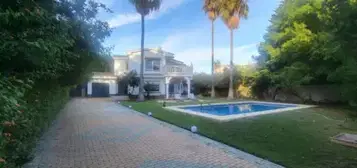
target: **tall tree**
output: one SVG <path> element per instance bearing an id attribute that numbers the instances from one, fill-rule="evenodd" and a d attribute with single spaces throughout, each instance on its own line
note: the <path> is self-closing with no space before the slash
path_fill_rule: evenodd
<path id="1" fill-rule="evenodd" d="M 211 35 L 212 39 L 211 44 L 211 81 L 212 84 L 211 89 L 211 97 L 215 97 L 215 87 L 214 83 L 215 78 L 214 73 L 214 23 L 217 17 L 218 15 L 219 17 L 219 1 L 215 0 L 205 0 L 204 4 L 203 9 L 206 13 L 211 21 Z"/>
<path id="2" fill-rule="evenodd" d="M 141 35 L 141 56 L 140 75 L 139 95 L 139 100 L 142 101 L 144 100 L 144 96 L 143 92 L 144 88 L 144 78 L 143 74 L 144 68 L 144 47 L 145 27 L 145 16 L 146 16 L 152 12 L 159 9 L 161 5 L 162 0 L 129 0 L 130 3 L 134 5 L 137 11 L 141 16 L 141 26 L 142 30 Z"/>
<path id="3" fill-rule="evenodd" d="M 233 99 L 234 95 L 233 94 L 233 72 L 235 68 L 234 69 L 233 60 L 233 47 L 234 49 L 233 42 L 233 31 L 239 27 L 240 22 L 241 18 L 242 18 L 246 19 L 248 15 L 248 11 L 249 11 L 247 0 L 222 0 L 220 6 L 220 13 L 222 17 L 223 20 L 229 29 L 230 31 L 230 77 L 229 88 L 228 99 Z"/>
<path id="4" fill-rule="evenodd" d="M 262 93 L 271 87 L 274 88 L 279 87 L 292 90 L 296 87 L 302 85 L 334 85 L 341 96 L 341 101 L 349 102 L 352 105 L 357 105 L 357 68 L 356 49 L 357 33 L 355 20 L 357 19 L 357 0 L 347 0 L 343 1 L 337 0 L 284 0 L 271 18 L 271 24 L 259 48 L 259 54 L 256 58 L 259 63 L 261 70 L 257 75 L 252 88 L 258 92 L 255 93 Z"/>

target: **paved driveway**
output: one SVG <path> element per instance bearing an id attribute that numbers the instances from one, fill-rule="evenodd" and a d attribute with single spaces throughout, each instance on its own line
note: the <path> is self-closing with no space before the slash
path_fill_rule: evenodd
<path id="1" fill-rule="evenodd" d="M 24 166 L 27 168 L 43 167 L 44 168 L 78 168 L 82 167 L 105 168 L 125 168 L 129 167 L 150 168 L 172 168 L 176 167 L 191 168 L 236 167 L 252 168 L 255 167 L 281 167 L 272 163 L 253 156 L 184 130 L 138 113 L 117 104 L 107 99 L 73 99 L 60 114 L 54 124 L 43 137 L 36 150 L 34 160 Z"/>

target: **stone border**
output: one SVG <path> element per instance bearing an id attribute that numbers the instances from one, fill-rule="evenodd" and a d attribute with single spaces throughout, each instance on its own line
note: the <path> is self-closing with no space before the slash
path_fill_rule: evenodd
<path id="1" fill-rule="evenodd" d="M 202 104 L 202 106 L 216 105 L 229 104 L 253 103 L 260 103 L 276 105 L 293 105 L 297 107 L 290 107 L 278 109 L 254 112 L 250 113 L 237 114 L 222 116 L 213 115 L 213 114 L 202 113 L 190 110 L 182 109 L 182 107 L 188 107 L 201 106 L 196 104 L 194 105 L 189 105 L 169 106 L 163 108 L 167 109 L 190 114 L 204 117 L 216 120 L 223 121 L 228 121 L 240 118 L 251 117 L 260 115 L 277 113 L 295 110 L 314 107 L 316 106 L 312 105 L 304 105 L 300 104 L 284 103 L 276 103 L 260 101 L 239 101 L 235 102 L 230 102 L 218 103 L 206 104 Z"/>
<path id="2" fill-rule="evenodd" d="M 261 158 L 235 148 L 215 140 L 206 137 L 202 135 L 197 134 L 190 132 L 190 131 L 180 127 L 166 122 L 162 120 L 160 120 L 154 117 L 150 117 L 146 115 L 145 114 L 134 110 L 123 105 L 117 104 L 123 107 L 128 109 L 128 111 L 136 115 L 138 115 L 146 118 L 154 122 L 166 127 L 170 128 L 172 131 L 177 132 L 183 133 L 192 138 L 200 141 L 206 145 L 215 147 L 220 149 L 226 153 L 230 155 L 247 161 L 254 164 L 259 168 L 285 168 L 282 166 L 277 164 Z"/>
<path id="3" fill-rule="evenodd" d="M 357 148 L 357 143 L 351 143 L 353 142 L 344 141 L 337 138 L 345 134 L 350 134 L 348 133 L 341 133 L 332 137 L 330 137 L 330 140 L 335 143 L 351 147 Z M 353 133 L 352 135 L 354 135 Z"/>

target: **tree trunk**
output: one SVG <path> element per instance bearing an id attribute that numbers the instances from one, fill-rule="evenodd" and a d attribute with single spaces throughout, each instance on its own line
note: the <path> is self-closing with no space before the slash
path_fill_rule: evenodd
<path id="1" fill-rule="evenodd" d="M 139 94 L 139 98 L 138 96 L 139 101 L 144 101 L 144 93 L 143 95 L 144 87 L 144 74 L 143 76 L 144 72 L 144 42 L 145 26 L 145 16 L 143 15 L 141 15 L 141 24 L 142 28 L 141 37 L 141 56 L 140 73 L 140 77 Z"/>
<path id="2" fill-rule="evenodd" d="M 211 62 L 212 60 L 211 65 L 212 63 L 211 68 L 212 68 L 211 71 L 212 84 L 211 89 L 211 97 L 214 98 L 215 96 L 215 88 L 214 84 L 215 80 L 214 71 L 214 21 L 213 19 L 211 23 L 212 25 L 212 37 L 211 46 L 212 51 L 211 51 L 212 56 L 211 60 L 212 58 Z"/>
<path id="3" fill-rule="evenodd" d="M 228 99 L 232 99 L 234 98 L 233 91 L 233 73 L 234 69 L 233 65 L 234 67 L 233 62 L 233 29 L 229 30 L 231 31 L 230 34 L 230 41 L 231 39 L 230 44 L 230 79 L 229 88 Z"/>

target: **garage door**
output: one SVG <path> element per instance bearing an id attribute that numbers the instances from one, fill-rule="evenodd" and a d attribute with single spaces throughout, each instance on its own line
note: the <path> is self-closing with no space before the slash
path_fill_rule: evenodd
<path id="1" fill-rule="evenodd" d="M 92 83 L 92 97 L 109 97 L 109 84 L 107 83 Z"/>

